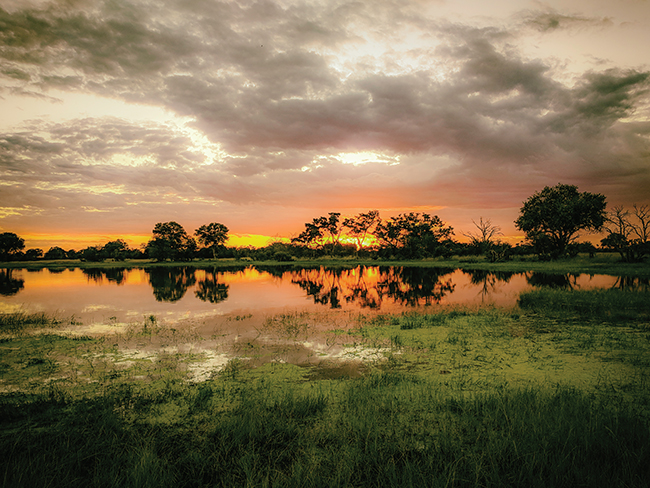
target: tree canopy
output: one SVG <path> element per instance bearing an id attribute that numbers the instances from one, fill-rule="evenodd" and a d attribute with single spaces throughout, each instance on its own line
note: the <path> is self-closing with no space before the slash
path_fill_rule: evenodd
<path id="1" fill-rule="evenodd" d="M 606 199 L 604 195 L 585 192 L 580 193 L 575 185 L 559 184 L 553 187 L 547 187 L 528 198 L 520 209 L 520 215 L 515 222 L 516 227 L 526 233 L 526 237 L 534 246 L 539 256 L 560 257 L 566 253 L 568 245 L 576 239 L 582 230 L 597 231 L 603 227 L 606 217 Z"/>
<path id="2" fill-rule="evenodd" d="M 211 249 L 213 254 L 213 258 L 216 258 L 216 253 L 217 249 L 225 244 L 228 239 L 228 235 L 229 229 L 224 225 L 220 223 L 211 223 L 209 224 L 200 226 L 195 232 L 198 242 L 204 246 Z"/>
<path id="3" fill-rule="evenodd" d="M 147 244 L 146 249 L 149 256 L 159 261 L 167 259 L 176 260 L 189 260 L 197 247 L 196 243 L 192 237 L 188 235 L 184 228 L 176 222 L 171 221 L 163 223 L 157 223 L 152 231 L 153 237 Z"/>
<path id="4" fill-rule="evenodd" d="M 441 242 L 453 235 L 453 229 L 445 224 L 438 216 L 411 212 L 399 215 L 380 222 L 376 226 L 375 234 L 381 245 L 407 258 L 418 258 L 424 255 L 437 255 Z"/>
<path id="5" fill-rule="evenodd" d="M 361 213 L 354 217 L 344 219 L 343 225 L 348 231 L 349 235 L 356 239 L 357 250 L 361 249 L 364 245 L 365 240 L 368 235 L 376 226 L 380 222 L 379 211 L 377 210 L 372 210 L 366 213 Z"/>
<path id="6" fill-rule="evenodd" d="M 5 261 L 11 260 L 12 256 L 16 253 L 20 251 L 25 248 L 24 240 L 14 233 L 6 232 L 1 234 L 0 235 L 0 260 Z"/>

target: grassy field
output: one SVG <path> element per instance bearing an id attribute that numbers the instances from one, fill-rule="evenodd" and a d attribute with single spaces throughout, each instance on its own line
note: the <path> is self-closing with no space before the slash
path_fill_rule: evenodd
<path id="1" fill-rule="evenodd" d="M 0 315 L 0 484 L 4 486 L 127 487 L 288 486 L 577 487 L 648 486 L 650 467 L 650 293 L 615 290 L 540 290 L 520 295 L 519 305 L 511 309 L 455 307 L 415 311 L 398 315 L 382 314 L 314 315 L 298 312 L 267 317 L 264 331 L 287 348 L 299 347 L 324 325 L 328 343 L 339 344 L 348 352 L 342 359 L 291 365 L 265 346 L 263 337 L 239 346 L 226 363 L 198 381 L 192 372 L 210 359 L 206 354 L 173 347 L 197 339 L 192 332 L 163 326 L 153 317 L 111 336 L 80 336 L 63 333 L 70 319 L 24 314 Z M 132 353 L 131 345 L 157 343 L 157 354 L 147 356 Z"/>

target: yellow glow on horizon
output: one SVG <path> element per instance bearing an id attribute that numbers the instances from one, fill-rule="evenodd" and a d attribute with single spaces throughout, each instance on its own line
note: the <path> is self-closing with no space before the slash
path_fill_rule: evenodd
<path id="1" fill-rule="evenodd" d="M 248 234 L 230 234 L 226 245 L 232 247 L 243 247 L 250 246 L 258 248 L 267 246 L 273 242 L 281 242 L 286 243 L 290 242 L 290 239 L 285 237 L 273 237 L 264 235 Z"/>
<path id="2" fill-rule="evenodd" d="M 147 243 L 152 235 L 126 234 L 117 235 L 105 234 L 44 234 L 39 233 L 27 234 L 18 233 L 19 236 L 25 240 L 25 249 L 40 248 L 45 252 L 52 247 L 59 247 L 67 251 L 71 249 L 78 251 L 93 246 L 100 246 L 112 241 L 120 239 L 124 240 L 131 248 L 138 248 L 142 245 Z"/>
<path id="3" fill-rule="evenodd" d="M 93 246 L 100 246 L 112 241 L 120 239 L 124 240 L 132 248 L 139 248 L 144 245 L 152 238 L 151 234 L 62 234 L 28 233 L 27 234 L 18 232 L 18 235 L 25 240 L 25 249 L 36 248 L 40 248 L 45 252 L 52 247 L 60 247 L 67 251 L 71 249 L 78 251 Z M 231 234 L 227 242 L 227 246 L 232 247 L 244 247 L 249 246 L 256 247 L 264 247 L 275 241 L 288 243 L 291 239 L 284 237 L 275 237 L 263 235 L 249 234 Z"/>

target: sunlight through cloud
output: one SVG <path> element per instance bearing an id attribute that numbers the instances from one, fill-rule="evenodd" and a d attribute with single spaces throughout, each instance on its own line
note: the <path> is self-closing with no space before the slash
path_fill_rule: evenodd
<path id="1" fill-rule="evenodd" d="M 390 165 L 398 165 L 400 162 L 400 156 L 389 156 L 367 151 L 362 151 L 360 152 L 356 152 L 340 153 L 333 157 L 344 164 L 351 164 L 355 166 L 371 163 L 378 163 Z"/>

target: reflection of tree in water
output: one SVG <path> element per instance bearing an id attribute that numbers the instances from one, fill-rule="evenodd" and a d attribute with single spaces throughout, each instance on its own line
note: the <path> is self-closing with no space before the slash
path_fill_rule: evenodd
<path id="1" fill-rule="evenodd" d="M 267 273 L 272 276 L 276 278 L 281 278 L 288 272 L 292 271 L 293 266 L 289 264 L 284 266 L 270 265 L 256 265 L 251 267 L 257 270 L 257 271 Z"/>
<path id="2" fill-rule="evenodd" d="M 373 283 L 366 268 L 362 266 L 358 268 L 357 280 L 353 283 L 345 297 L 347 303 L 356 303 L 363 308 L 379 309 L 382 302 L 382 298 L 375 283 Z"/>
<path id="3" fill-rule="evenodd" d="M 611 288 L 617 288 L 622 290 L 637 291 L 643 291 L 645 292 L 650 291 L 650 278 L 647 278 L 635 276 L 618 276 L 615 283 Z"/>
<path id="4" fill-rule="evenodd" d="M 470 283 L 473 285 L 481 286 L 481 289 L 478 294 L 484 298 L 492 292 L 496 292 L 496 285 L 502 283 L 508 283 L 510 279 L 517 273 L 505 271 L 470 270 L 462 270 L 463 274 L 470 275 Z"/>
<path id="5" fill-rule="evenodd" d="M 145 269 L 149 276 L 149 282 L 153 289 L 154 296 L 157 301 L 174 302 L 180 300 L 185 294 L 188 288 L 194 285 L 196 281 L 194 268 L 182 267 L 157 267 Z"/>
<path id="6" fill-rule="evenodd" d="M 411 306 L 426 305 L 440 302 L 444 296 L 454 291 L 455 286 L 450 279 L 443 281 L 442 277 L 453 272 L 453 269 L 424 268 L 413 267 L 389 267 L 380 269 L 380 276 L 377 286 L 380 295 L 386 295 L 398 303 Z"/>
<path id="7" fill-rule="evenodd" d="M 354 303 L 363 308 L 379 308 L 386 296 L 401 304 L 415 305 L 437 303 L 448 293 L 452 292 L 455 286 L 449 280 L 441 282 L 440 277 L 453 271 L 448 269 L 420 268 L 397 268 L 393 267 L 371 268 L 360 266 L 354 269 L 305 269 L 292 272 L 292 282 L 299 285 L 318 304 L 328 305 L 332 308 L 340 308 L 343 299 L 347 303 Z"/>
<path id="8" fill-rule="evenodd" d="M 93 281 L 98 284 L 102 283 L 105 277 L 109 282 L 113 282 L 119 285 L 126 283 L 126 268 L 84 268 L 82 271 L 89 281 Z"/>
<path id="9" fill-rule="evenodd" d="M 535 272 L 531 272 L 526 279 L 528 284 L 539 287 L 545 287 L 561 289 L 574 289 L 579 275 L 574 273 L 559 274 L 555 274 Z"/>
<path id="10" fill-rule="evenodd" d="M 218 282 L 218 273 L 216 269 L 209 271 L 211 272 L 206 271 L 205 277 L 197 282 L 197 288 L 194 295 L 201 300 L 216 304 L 226 300 L 228 298 L 229 286 L 228 284 Z"/>
<path id="11" fill-rule="evenodd" d="M 20 290 L 24 288 L 24 280 L 15 278 L 12 277 L 12 269 L 7 269 L 3 270 L 0 270 L 0 295 L 7 296 L 11 296 L 17 294 Z"/>
<path id="12" fill-rule="evenodd" d="M 296 284 L 306 291 L 307 295 L 312 297 L 315 303 L 330 306 L 330 308 L 336 309 L 341 307 L 341 302 L 339 297 L 340 279 L 344 271 L 348 272 L 351 270 L 331 269 L 318 268 L 320 269 L 302 269 L 291 273 L 292 275 L 292 283 Z"/>

